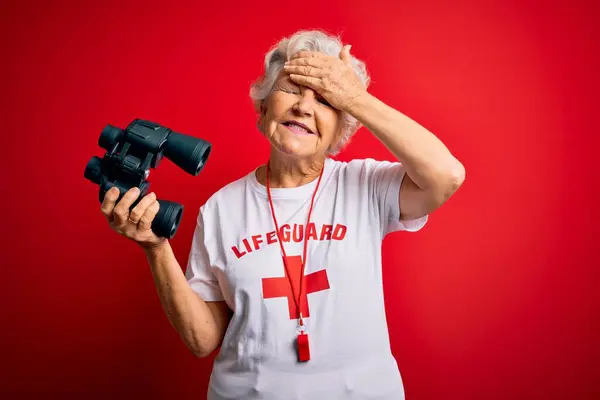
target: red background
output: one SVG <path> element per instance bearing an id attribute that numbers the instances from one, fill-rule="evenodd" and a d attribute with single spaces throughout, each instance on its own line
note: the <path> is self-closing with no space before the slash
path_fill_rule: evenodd
<path id="1" fill-rule="evenodd" d="M 373 77 L 371 92 L 437 134 L 466 166 L 468 177 L 459 192 L 434 215 L 421 233 L 392 235 L 384 243 L 384 276 L 390 335 L 409 399 L 588 399 L 600 397 L 599 299 L 598 212 L 599 189 L 597 112 L 598 74 L 598 7 L 591 2 L 416 2 L 280 2 L 268 1 L 201 5 L 197 2 L 4 2 L 1 13 L 2 88 L 2 288 L 0 292 L 0 394 L 10 399 L 34 394 L 83 398 L 137 394 L 150 398 L 204 398 L 212 359 L 195 359 L 184 346 L 162 312 L 144 256 L 134 244 L 112 232 L 99 211 L 98 187 L 82 177 L 89 157 L 104 154 L 96 144 L 101 130 L 108 123 L 123 127 L 134 117 L 146 118 L 212 142 L 215 150 L 200 177 L 190 177 L 167 160 L 150 176 L 159 197 L 185 204 L 184 220 L 172 245 L 182 267 L 186 262 L 198 208 L 213 192 L 266 160 L 268 147 L 254 127 L 255 119 L 248 96 L 249 83 L 261 73 L 264 53 L 276 40 L 303 27 L 341 31 L 357 56 L 365 60 Z M 393 158 L 371 134 L 363 128 L 340 158 Z"/>

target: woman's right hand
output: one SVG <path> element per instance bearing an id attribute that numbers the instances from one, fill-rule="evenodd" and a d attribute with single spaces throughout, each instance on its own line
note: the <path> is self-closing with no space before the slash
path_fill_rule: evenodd
<path id="1" fill-rule="evenodd" d="M 135 187 L 131 189 L 117 202 L 119 195 L 119 189 L 114 187 L 106 192 L 101 206 L 101 210 L 103 214 L 107 219 L 112 229 L 121 235 L 127 237 L 146 249 L 153 248 L 167 239 L 159 237 L 151 230 L 151 226 L 154 219 L 159 210 L 160 206 L 153 192 L 146 195 L 139 202 L 130 212 L 129 210 L 140 194 L 139 188 Z"/>

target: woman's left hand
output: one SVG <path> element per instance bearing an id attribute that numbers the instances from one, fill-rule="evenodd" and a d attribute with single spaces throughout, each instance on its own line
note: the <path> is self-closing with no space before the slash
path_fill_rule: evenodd
<path id="1" fill-rule="evenodd" d="M 366 89 L 352 68 L 350 54 L 350 45 L 345 45 L 338 58 L 318 52 L 301 51 L 295 55 L 285 64 L 284 69 L 294 83 L 307 87 L 316 91 L 333 107 L 343 111 L 348 111 L 357 98 L 366 93 Z"/>

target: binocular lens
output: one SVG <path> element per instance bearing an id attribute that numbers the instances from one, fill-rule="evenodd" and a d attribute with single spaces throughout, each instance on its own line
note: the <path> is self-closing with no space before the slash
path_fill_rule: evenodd
<path id="1" fill-rule="evenodd" d="M 160 206 L 159 210 L 152 223 L 152 229 L 158 236 L 170 239 L 174 237 L 182 218 L 183 208 L 180 204 L 165 200 L 158 200 Z"/>
<path id="2" fill-rule="evenodd" d="M 183 135 L 172 131 L 165 144 L 164 151 L 165 156 L 182 169 L 195 177 L 203 168 L 210 153 L 211 145 L 207 142 L 201 139 L 186 135 Z"/>

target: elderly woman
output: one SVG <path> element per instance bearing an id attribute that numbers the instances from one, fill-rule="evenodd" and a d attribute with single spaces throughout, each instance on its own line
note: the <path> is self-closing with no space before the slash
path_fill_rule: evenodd
<path id="1" fill-rule="evenodd" d="M 149 228 L 159 208 L 155 194 L 147 194 L 130 213 L 129 208 L 140 193 L 132 188 L 117 204 L 118 190 L 107 193 L 101 208 L 114 230 L 138 243 L 146 253 L 165 314 L 188 348 L 199 357 L 206 357 L 220 346 L 210 379 L 208 399 L 403 399 L 404 393 L 402 379 L 389 342 L 382 287 L 381 243 L 386 234 L 397 231 L 417 231 L 425 225 L 429 214 L 438 208 L 461 186 L 466 172 L 461 164 L 433 134 L 403 114 L 386 105 L 367 91 L 369 80 L 364 63 L 354 57 L 340 39 L 318 31 L 302 31 L 282 40 L 266 54 L 264 76 L 252 86 L 251 93 L 258 115 L 258 128 L 271 147 L 269 161 L 218 191 L 200 208 L 185 276 L 166 239 L 157 237 Z M 362 124 L 380 140 L 401 163 L 368 159 L 340 162 L 328 157 L 339 152 Z"/>

